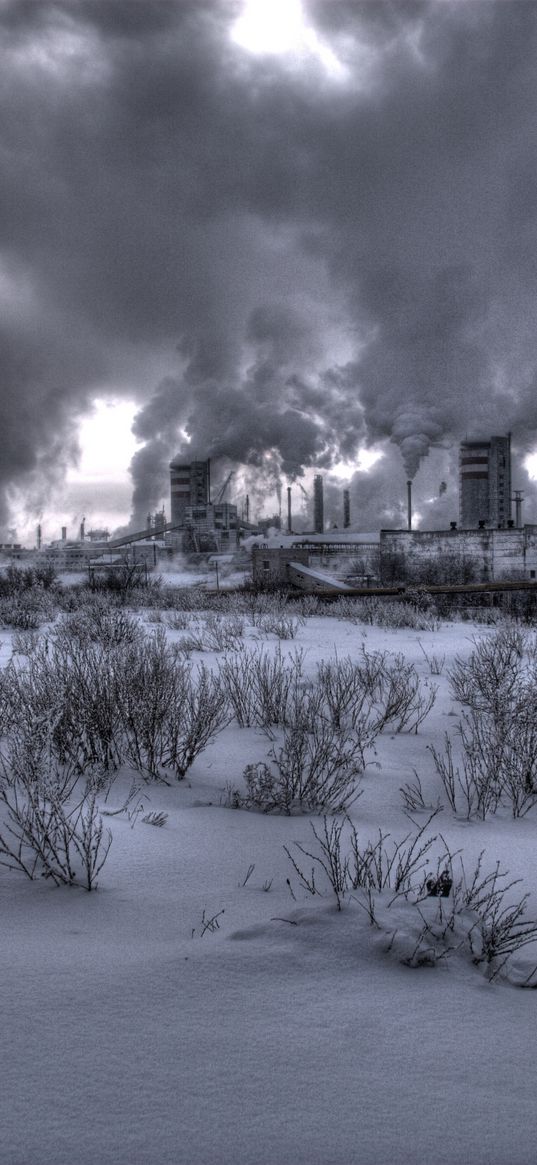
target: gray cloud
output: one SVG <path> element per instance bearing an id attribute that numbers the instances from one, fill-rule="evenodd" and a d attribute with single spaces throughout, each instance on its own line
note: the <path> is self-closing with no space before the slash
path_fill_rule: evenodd
<path id="1" fill-rule="evenodd" d="M 355 457 L 362 443 L 394 447 L 372 474 L 371 521 L 382 522 L 405 477 L 424 473 L 429 451 L 456 444 L 466 433 L 513 431 L 514 446 L 522 453 L 535 446 L 537 344 L 534 325 L 537 162 L 534 69 L 537 14 L 533 0 L 487 2 L 306 0 L 307 17 L 344 62 L 346 79 L 329 79 L 315 60 L 293 65 L 287 57 L 247 55 L 227 34 L 240 5 L 222 0 L 5 0 L 0 4 L 2 181 L 0 189 L 1 400 L 4 453 L 0 465 L 0 522 L 7 522 L 14 488 L 36 508 L 76 454 L 76 421 L 105 384 L 140 401 L 135 432 L 146 443 L 133 459 L 133 510 L 138 521 L 166 493 L 167 461 L 179 449 L 221 460 L 221 468 L 243 464 L 252 490 L 262 497 L 280 478 Z"/>

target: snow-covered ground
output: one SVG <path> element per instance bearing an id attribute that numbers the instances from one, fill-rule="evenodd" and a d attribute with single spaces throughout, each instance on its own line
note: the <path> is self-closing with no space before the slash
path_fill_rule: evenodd
<path id="1" fill-rule="evenodd" d="M 155 828 L 125 814 L 107 818 L 114 840 L 96 894 L 29 881 L 7 870 L 0 871 L 3 1077 L 1 1160 L 6 1165 L 388 1165 L 528 1165 L 535 1160 L 537 1133 L 535 1090 L 535 994 L 487 977 L 467 959 L 454 957 L 433 967 L 406 967 L 369 922 L 361 905 L 351 899 L 339 913 L 332 896 L 314 897 L 301 890 L 283 846 L 312 845 L 311 818 L 271 816 L 224 807 L 226 783 L 240 784 L 245 763 L 265 758 L 270 743 L 260 730 L 231 725 L 201 754 L 183 783 L 143 787 L 144 806 L 169 814 L 164 828 Z M 404 653 L 427 683 L 439 685 L 436 704 L 416 735 L 383 733 L 350 814 L 361 839 L 374 838 L 380 828 L 399 840 L 411 829 L 398 789 L 418 771 L 427 800 L 445 799 L 427 747 L 453 728 L 460 711 L 450 695 L 446 672 L 455 655 L 471 651 L 471 635 L 492 633 L 468 624 L 443 624 L 439 631 L 385 630 L 350 624 L 329 614 L 308 619 L 281 652 L 305 651 L 305 671 L 314 674 L 317 660 L 381 649 Z M 482 822 L 459 821 L 446 806 L 432 825 L 471 870 L 483 848 L 487 869 L 498 861 L 532 893 L 529 914 L 537 909 L 537 809 L 516 821 L 504 810 Z M 114 783 L 105 809 L 120 807 L 131 782 L 126 771 Z M 432 676 L 422 651 L 446 659 L 441 676 Z M 8 659 L 10 636 L 4 632 L 1 661 Z M 525 951 L 527 965 L 537 962 L 537 951 Z M 215 665 L 216 655 L 193 655 Z M 203 934 L 204 921 L 219 916 Z"/>

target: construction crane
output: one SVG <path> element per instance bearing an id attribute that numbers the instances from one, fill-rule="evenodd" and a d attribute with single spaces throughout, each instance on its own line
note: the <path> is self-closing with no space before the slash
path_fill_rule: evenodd
<path id="1" fill-rule="evenodd" d="M 215 505 L 221 503 L 223 499 L 232 477 L 235 475 L 233 469 L 228 475 L 223 484 L 217 496 Z"/>

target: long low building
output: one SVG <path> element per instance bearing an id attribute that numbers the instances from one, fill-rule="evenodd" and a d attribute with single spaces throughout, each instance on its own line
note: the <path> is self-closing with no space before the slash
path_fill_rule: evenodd
<path id="1" fill-rule="evenodd" d="M 515 527 L 499 529 L 484 526 L 476 529 L 461 529 L 454 527 L 444 531 L 398 530 L 380 530 L 380 577 L 384 584 L 400 581 L 415 582 L 483 582 L 509 580 L 537 580 L 537 525 L 527 525 L 519 528 Z"/>

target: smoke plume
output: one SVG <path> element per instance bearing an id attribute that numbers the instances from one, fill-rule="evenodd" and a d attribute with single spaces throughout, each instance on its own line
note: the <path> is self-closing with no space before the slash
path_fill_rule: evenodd
<path id="1" fill-rule="evenodd" d="M 443 0 L 303 1 L 304 21 L 316 32 L 292 53 L 254 54 L 229 35 L 242 5 L 236 0 L 170 0 L 165 4 L 110 0 L 6 0 L 0 6 L 3 178 L 0 199 L 0 263 L 3 456 L 0 465 L 0 523 L 8 523 L 13 505 L 38 509 L 76 458 L 76 426 L 95 396 L 112 391 L 138 401 L 135 432 L 143 444 L 132 463 L 134 521 L 139 521 L 167 495 L 169 458 L 176 455 L 213 458 L 222 479 L 229 466 L 241 467 L 252 496 L 274 493 L 278 482 L 357 459 L 361 447 L 376 446 L 385 451 L 371 475 L 370 523 L 384 523 L 407 478 L 421 477 L 434 454 L 448 461 L 449 489 L 441 496 L 423 480 L 423 522 L 452 496 L 455 445 L 467 435 L 513 432 L 513 449 L 521 456 L 537 444 L 537 337 L 534 326 L 537 157 L 532 146 L 537 115 L 534 76 L 537 10 L 532 0 L 451 4 Z"/>

